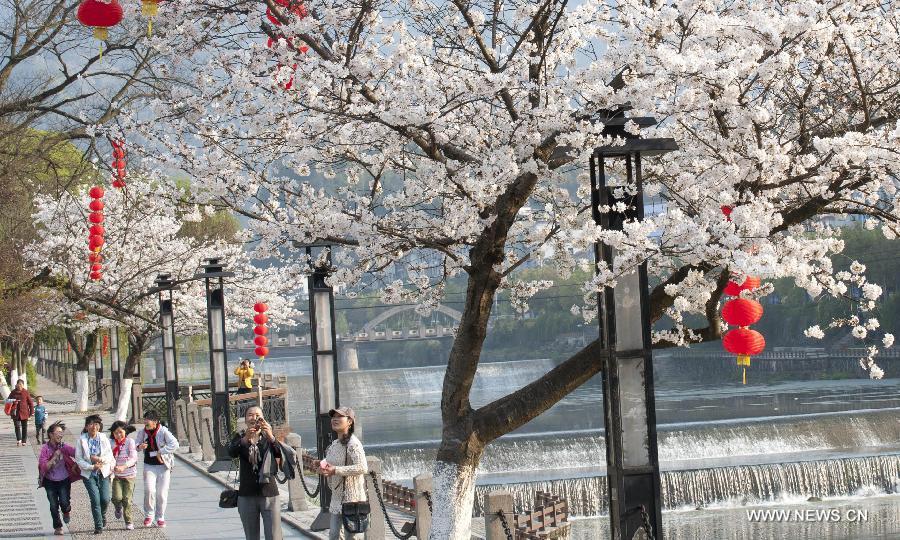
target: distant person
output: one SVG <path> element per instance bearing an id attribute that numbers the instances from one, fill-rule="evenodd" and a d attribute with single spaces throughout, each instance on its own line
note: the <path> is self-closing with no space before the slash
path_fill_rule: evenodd
<path id="1" fill-rule="evenodd" d="M 41 449 L 38 463 L 40 483 L 46 492 L 55 534 L 63 536 L 63 522 L 68 524 L 70 520 L 71 504 L 71 483 L 81 478 L 80 469 L 74 460 L 76 451 L 74 447 L 63 443 L 65 424 L 59 421 L 50 425 L 47 430 L 47 442 Z M 62 511 L 62 519 L 59 518 Z"/>
<path id="2" fill-rule="evenodd" d="M 36 399 L 37 404 L 34 409 L 35 433 L 36 440 L 38 444 L 44 444 L 46 436 L 46 432 L 44 427 L 48 416 L 45 405 L 43 403 L 43 397 L 39 395 Z"/>
<path id="3" fill-rule="evenodd" d="M 348 406 L 330 410 L 331 428 L 339 437 L 326 449 L 326 458 L 314 464 L 327 479 L 328 484 L 332 491 L 332 495 L 329 508 L 330 518 L 329 540 L 363 540 L 364 533 L 353 534 L 344 529 L 342 517 L 342 503 L 367 501 L 365 476 L 368 472 L 367 461 L 361 441 L 353 434 L 355 429 L 355 412 Z"/>
<path id="4" fill-rule="evenodd" d="M 131 432 L 136 431 L 134 427 L 122 421 L 117 421 L 112 424 L 110 430 L 113 440 L 113 455 L 115 459 L 115 465 L 113 469 L 112 492 L 111 500 L 114 506 L 116 519 L 124 518 L 126 530 L 134 530 L 134 525 L 132 519 L 132 500 L 136 475 L 136 467 L 139 455 L 134 439 L 127 437 Z"/>
<path id="5" fill-rule="evenodd" d="M 242 359 L 239 365 L 234 372 L 238 379 L 238 388 L 237 393 L 240 394 L 250 393 L 252 389 L 252 378 L 254 374 L 254 370 L 249 360 L 247 359 Z"/>
<path id="6" fill-rule="evenodd" d="M 94 525 L 94 534 L 101 534 L 106 526 L 106 512 L 110 499 L 110 481 L 114 460 L 109 439 L 103 431 L 102 420 L 99 415 L 89 415 L 85 421 L 85 427 L 76 445 L 75 461 L 80 468 L 90 502 Z"/>
<path id="7" fill-rule="evenodd" d="M 28 421 L 34 413 L 34 403 L 30 394 L 25 387 L 25 380 L 19 379 L 16 384 L 15 388 L 8 396 L 6 401 L 10 415 L 14 424 L 17 446 L 23 446 L 27 445 L 27 431 Z"/>
<path id="8" fill-rule="evenodd" d="M 262 519 L 265 540 L 281 540 L 283 536 L 281 526 L 279 492 L 277 482 L 273 473 L 273 461 L 278 464 L 282 458 L 280 445 L 276 441 L 271 425 L 263 418 L 262 408 L 254 406 L 245 411 L 245 419 L 247 428 L 243 433 L 235 435 L 230 444 L 229 455 L 240 459 L 238 498 L 238 510 L 244 530 L 246 540 L 260 540 L 260 519 Z"/>
<path id="9" fill-rule="evenodd" d="M 174 454 L 179 446 L 177 439 L 160 421 L 158 414 L 154 411 L 148 411 L 144 416 L 144 429 L 136 435 L 137 450 L 144 452 L 143 462 L 145 527 L 150 527 L 155 516 L 157 527 L 165 527 L 165 513 L 169 488 L 171 471 L 174 461 Z"/>

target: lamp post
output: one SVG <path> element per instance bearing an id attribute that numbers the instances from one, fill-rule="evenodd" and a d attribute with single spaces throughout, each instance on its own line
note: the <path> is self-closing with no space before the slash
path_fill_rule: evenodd
<path id="1" fill-rule="evenodd" d="M 661 498 L 650 331 L 647 267 L 645 261 L 626 274 L 618 276 L 614 287 L 604 289 L 598 296 L 598 318 L 604 365 L 603 379 L 608 489 L 612 539 L 632 540 L 647 523 L 653 530 L 645 532 L 650 537 L 661 537 Z M 625 130 L 625 123 L 631 120 L 640 127 L 656 125 L 653 118 L 627 118 L 622 110 L 605 112 L 600 120 L 604 125 L 604 134 L 624 138 L 624 144 L 596 148 L 590 160 L 590 171 L 593 220 L 604 230 L 622 231 L 625 221 L 644 219 L 641 168 L 641 156 L 661 154 L 679 148 L 673 139 L 642 139 Z M 613 187 L 607 181 L 606 170 L 607 160 L 624 159 L 625 182 Z M 599 242 L 595 246 L 596 263 L 605 263 L 612 268 L 615 252 L 612 246 Z M 613 205 L 625 203 L 625 211 L 614 211 Z M 628 189 L 615 189 L 624 184 Z"/>
<path id="2" fill-rule="evenodd" d="M 219 258 L 207 259 L 202 271 L 194 276 L 205 280 L 209 345 L 213 424 L 211 428 L 215 456 L 215 460 L 208 470 L 214 472 L 230 470 L 231 459 L 227 452 L 233 428 L 230 412 L 227 379 L 227 364 L 224 303 L 224 278 L 234 276 L 234 272 L 226 272 Z"/>
<path id="3" fill-rule="evenodd" d="M 339 382 L 338 378 L 333 288 L 325 282 L 331 269 L 330 246 L 322 244 L 304 245 L 311 265 L 313 264 L 313 248 L 319 247 L 325 250 L 325 260 L 319 265 L 314 266 L 312 273 L 308 276 L 309 313 L 311 329 L 312 369 L 316 422 L 316 438 L 318 455 L 324 459 L 326 448 L 336 437 L 331 428 L 329 411 L 339 406 Z M 321 531 L 329 528 L 329 506 L 332 493 L 324 477 L 320 477 L 321 493 L 320 498 L 320 512 L 311 525 L 312 531 Z"/>
<path id="4" fill-rule="evenodd" d="M 110 341 L 110 353 L 111 375 L 112 392 L 114 408 L 117 406 L 119 397 L 120 380 L 119 365 L 118 326 L 114 326 L 109 329 Z"/>
<path id="5" fill-rule="evenodd" d="M 178 437 L 177 428 L 178 424 L 175 420 L 176 408 L 175 403 L 179 396 L 177 365 L 177 357 L 175 345 L 174 315 L 173 302 L 173 282 L 170 278 L 170 274 L 159 274 L 156 279 L 156 287 L 150 290 L 159 293 L 161 340 L 162 344 L 167 412 L 167 418 L 174 434 Z"/>
<path id="6" fill-rule="evenodd" d="M 102 394 L 101 389 L 103 377 L 102 346 L 102 340 L 100 332 L 98 330 L 97 335 L 99 343 L 95 342 L 94 366 L 95 370 L 95 390 L 96 388 L 95 404 L 102 404 Z"/>

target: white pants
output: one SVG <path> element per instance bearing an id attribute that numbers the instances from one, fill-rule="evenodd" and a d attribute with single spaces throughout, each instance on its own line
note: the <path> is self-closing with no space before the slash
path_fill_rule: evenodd
<path id="1" fill-rule="evenodd" d="M 154 465 L 144 464 L 144 509 L 146 517 L 152 520 L 155 516 L 156 521 L 165 520 L 165 513 L 170 480 L 170 470 L 164 465 Z"/>

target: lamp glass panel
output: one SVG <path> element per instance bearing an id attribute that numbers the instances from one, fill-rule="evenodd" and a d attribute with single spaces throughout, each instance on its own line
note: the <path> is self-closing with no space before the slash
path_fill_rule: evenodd
<path id="1" fill-rule="evenodd" d="M 165 364 L 165 375 L 167 381 L 175 381 L 175 359 L 174 350 L 171 348 L 165 348 L 163 352 Z"/>
<path id="2" fill-rule="evenodd" d="M 644 349 L 643 336 L 643 323 L 641 315 L 641 292 L 638 272 L 636 270 L 618 278 L 614 291 L 615 320 L 616 350 L 620 351 L 640 349 Z"/>
<path id="3" fill-rule="evenodd" d="M 322 414 L 326 413 L 331 409 L 335 408 L 336 404 L 335 388 L 334 357 L 332 354 L 321 354 L 316 356 L 318 373 L 319 405 L 319 410 Z"/>
<path id="4" fill-rule="evenodd" d="M 330 304 L 330 291 L 315 291 L 314 296 L 316 323 L 316 334 L 318 350 L 323 351 L 333 351 L 332 334 L 331 307 Z"/>
<path id="5" fill-rule="evenodd" d="M 102 369 L 102 351 L 101 347 L 98 346 L 95 351 L 94 365 L 95 369 L 99 370 Z"/>
<path id="6" fill-rule="evenodd" d="M 649 465 L 649 433 L 647 424 L 645 366 L 643 358 L 618 358 L 618 367 L 622 429 L 623 464 L 627 467 Z"/>
<path id="7" fill-rule="evenodd" d="M 212 354 L 212 378 L 215 392 L 221 393 L 227 391 L 226 378 L 226 374 L 225 355 L 224 351 L 214 351 Z"/>
<path id="8" fill-rule="evenodd" d="M 173 334 L 174 334 L 172 326 L 172 315 L 167 313 L 162 315 L 161 319 L 162 325 L 163 347 L 169 348 L 173 346 Z"/>
<path id="9" fill-rule="evenodd" d="M 223 309 L 220 307 L 210 307 L 209 311 L 210 325 L 211 341 L 213 349 L 221 350 L 225 349 L 224 344 Z"/>

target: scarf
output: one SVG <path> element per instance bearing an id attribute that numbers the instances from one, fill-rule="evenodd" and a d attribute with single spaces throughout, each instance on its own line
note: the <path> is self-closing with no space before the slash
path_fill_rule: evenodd
<path id="1" fill-rule="evenodd" d="M 258 472 L 259 468 L 260 457 L 259 442 L 259 438 L 255 442 L 251 440 L 248 450 L 248 460 L 251 465 L 254 472 Z"/>
<path id="2" fill-rule="evenodd" d="M 116 457 L 117 457 L 121 448 L 124 446 L 127 440 L 127 437 L 120 442 L 116 440 L 115 445 L 112 451 L 115 458 Z"/>

